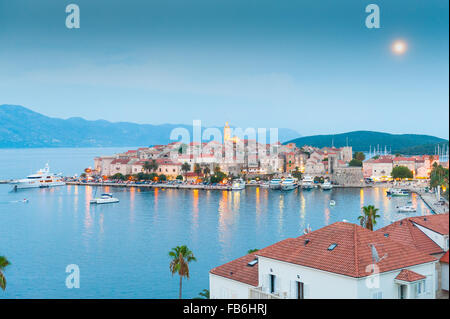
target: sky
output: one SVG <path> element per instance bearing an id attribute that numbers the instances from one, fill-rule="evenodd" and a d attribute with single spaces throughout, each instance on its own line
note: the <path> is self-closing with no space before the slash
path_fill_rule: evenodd
<path id="1" fill-rule="evenodd" d="M 427 134 L 449 139 L 449 2 L 440 0 L 339 0 L 129 0 L 125 1 L 107 0 L 0 0 L 0 104 L 18 104 L 52 117 L 81 117 L 91 120 L 100 119 L 154 124 L 171 123 L 191 124 L 193 120 L 201 120 L 203 126 L 221 126 L 227 121 L 236 127 L 279 127 L 295 129 L 300 135 L 333 134 L 357 130 L 369 130 L 397 133 Z M 80 7 L 80 29 L 68 29 L 65 24 L 66 16 L 65 7 L 72 2 Z M 380 29 L 367 29 L 365 7 L 372 2 L 380 7 Z M 401 39 L 407 44 L 407 51 L 400 56 L 391 51 L 392 42 Z"/>

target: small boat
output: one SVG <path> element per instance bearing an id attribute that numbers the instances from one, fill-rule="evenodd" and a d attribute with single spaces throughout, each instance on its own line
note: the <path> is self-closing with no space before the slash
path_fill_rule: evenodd
<path id="1" fill-rule="evenodd" d="M 110 193 L 105 193 L 100 196 L 100 197 L 92 199 L 90 202 L 92 204 L 100 204 L 115 203 L 119 202 L 119 199 L 112 197 L 114 196 Z"/>
<path id="2" fill-rule="evenodd" d="M 246 185 L 244 181 L 241 179 L 237 179 L 233 181 L 232 186 L 232 190 L 241 190 L 245 189 L 245 185 Z"/>
<path id="3" fill-rule="evenodd" d="M 298 187 L 298 183 L 296 178 L 288 177 L 281 182 L 280 186 L 282 191 L 292 190 Z"/>
<path id="4" fill-rule="evenodd" d="M 331 205 L 329 206 L 335 206 L 336 204 L 337 203 L 333 200 L 330 200 L 329 204 Z"/>
<path id="5" fill-rule="evenodd" d="M 333 186 L 332 185 L 329 181 L 325 181 L 320 187 L 323 189 L 321 190 L 331 190 Z"/>
<path id="6" fill-rule="evenodd" d="M 281 179 L 277 178 L 273 179 L 269 182 L 269 185 L 270 189 L 281 189 Z"/>
<path id="7" fill-rule="evenodd" d="M 312 232 L 312 230 L 309 224 L 307 226 L 303 231 L 303 232 L 305 235 L 311 232 Z"/>
<path id="8" fill-rule="evenodd" d="M 413 206 L 409 205 L 406 205 L 402 206 L 398 206 L 396 207 L 398 212 L 416 212 L 416 208 Z"/>
<path id="9" fill-rule="evenodd" d="M 408 190 L 395 188 L 391 188 L 387 190 L 387 195 L 394 196 L 408 196 L 410 194 Z"/>

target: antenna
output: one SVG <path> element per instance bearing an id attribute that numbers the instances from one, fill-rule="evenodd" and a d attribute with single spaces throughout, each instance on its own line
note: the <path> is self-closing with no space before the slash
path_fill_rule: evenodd
<path id="1" fill-rule="evenodd" d="M 376 269 L 374 269 L 375 264 L 379 262 L 388 256 L 388 254 L 386 254 L 382 257 L 380 258 L 377 250 L 374 244 L 371 244 L 367 245 L 371 248 L 371 252 L 373 264 L 373 271 Z"/>

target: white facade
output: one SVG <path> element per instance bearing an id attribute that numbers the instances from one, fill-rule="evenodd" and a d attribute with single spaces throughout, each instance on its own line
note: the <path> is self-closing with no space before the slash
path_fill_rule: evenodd
<path id="1" fill-rule="evenodd" d="M 449 264 L 447 263 L 441 263 L 441 286 L 443 290 L 449 291 Z"/>
<path id="2" fill-rule="evenodd" d="M 374 277 L 356 278 L 284 262 L 263 257 L 258 257 L 258 277 L 259 285 L 256 290 L 260 290 L 267 296 L 291 299 L 298 299 L 298 292 L 302 290 L 304 299 L 396 299 L 400 298 L 400 289 L 403 289 L 403 297 L 409 299 L 434 299 L 436 290 L 435 283 L 435 265 L 437 261 L 404 268 L 426 276 L 426 280 L 414 282 L 402 282 L 395 279 L 402 269 L 381 273 L 378 278 Z M 210 274 L 210 291 L 212 299 L 233 298 L 240 298 L 247 299 L 250 295 L 250 290 L 255 287 L 230 279 Z M 303 283 L 301 290 L 298 283 Z M 274 276 L 273 280 L 270 275 Z"/>

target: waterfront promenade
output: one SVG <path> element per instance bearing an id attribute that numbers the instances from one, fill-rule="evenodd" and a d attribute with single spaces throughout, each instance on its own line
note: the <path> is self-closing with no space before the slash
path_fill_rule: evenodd
<path id="1" fill-rule="evenodd" d="M 94 186 L 100 186 L 123 187 L 131 187 L 154 188 L 163 188 L 186 189 L 205 189 L 212 190 L 210 189 L 217 190 L 230 190 L 233 188 L 229 185 L 214 185 L 192 184 L 179 184 L 157 183 L 148 184 L 126 183 L 118 183 L 108 182 L 104 183 L 94 182 L 85 182 L 71 181 L 67 181 L 66 184 L 71 185 Z"/>

